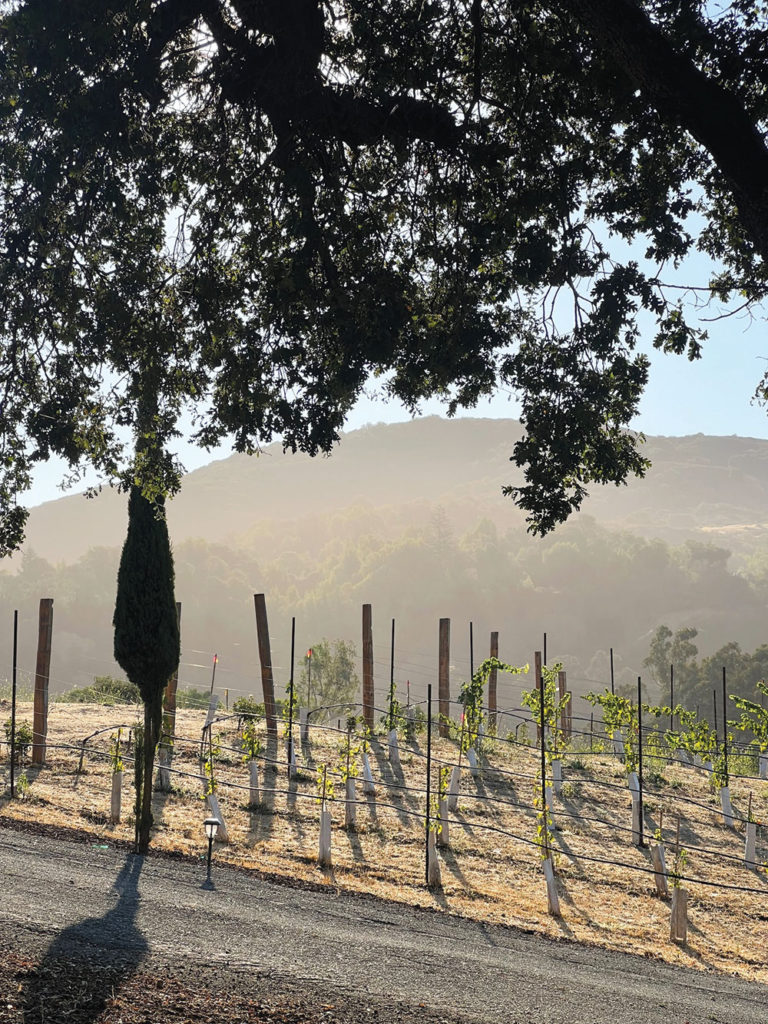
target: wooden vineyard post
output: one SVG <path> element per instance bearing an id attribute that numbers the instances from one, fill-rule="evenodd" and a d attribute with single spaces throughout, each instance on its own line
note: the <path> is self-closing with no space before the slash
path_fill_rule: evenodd
<path id="1" fill-rule="evenodd" d="M 450 656 L 450 618 L 440 618 L 439 623 L 438 705 L 439 717 L 439 736 L 446 739 L 449 735 L 449 728 L 448 723 L 450 716 L 450 680 L 449 676 Z"/>
<path id="2" fill-rule="evenodd" d="M 255 594 L 254 596 L 258 643 L 267 730 L 268 734 L 277 735 L 277 724 L 274 695 L 274 685 L 271 658 L 271 652 L 265 594 Z"/>
<path id="3" fill-rule="evenodd" d="M 45 759 L 47 735 L 49 679 L 52 638 L 53 598 L 42 598 L 39 605 L 39 627 L 34 696 L 32 763 L 43 764 Z"/>
<path id="4" fill-rule="evenodd" d="M 543 683 L 542 670 L 542 657 L 541 652 L 536 651 L 534 655 L 534 663 L 535 685 L 537 690 L 541 689 Z M 537 726 L 537 745 L 541 745 L 542 735 L 542 727 L 541 722 Z"/>
<path id="5" fill-rule="evenodd" d="M 362 607 L 362 645 L 363 667 L 363 715 L 366 726 L 372 731 L 374 727 L 374 669 L 372 623 L 372 606 L 365 603 Z"/>
<path id="6" fill-rule="evenodd" d="M 496 727 L 497 711 L 497 669 L 492 667 L 489 677 L 488 694 L 489 724 L 494 731 Z M 490 633 L 490 657 L 498 659 L 498 632 L 496 631 Z"/>

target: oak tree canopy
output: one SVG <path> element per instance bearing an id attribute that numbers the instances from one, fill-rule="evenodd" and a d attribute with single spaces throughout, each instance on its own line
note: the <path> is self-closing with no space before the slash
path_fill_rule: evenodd
<path id="1" fill-rule="evenodd" d="M 228 437 L 244 452 L 281 435 L 288 447 L 314 453 L 329 449 L 369 377 L 412 409 L 430 395 L 444 398 L 451 413 L 502 387 L 520 396 L 526 433 L 512 453 L 527 475 L 522 487 L 509 489 L 536 531 L 547 531 L 578 507 L 590 482 L 621 482 L 647 465 L 628 426 L 647 378 L 647 359 L 637 351 L 639 311 L 651 312 L 657 347 L 696 358 L 703 338 L 686 320 L 682 293 L 668 284 L 672 268 L 696 247 L 712 258 L 711 296 L 756 303 L 765 295 L 768 253 L 768 17 L 764 2 L 705 3 L 685 0 L 74 0 L 6 1 L 0 23 L 0 548 L 11 551 L 22 539 L 26 512 L 16 504 L 35 463 L 54 453 L 128 486 L 138 483 L 149 500 L 177 489 L 181 468 L 169 454 L 182 410 L 193 411 L 195 441 L 209 447 Z M 138 414 L 150 393 L 154 411 L 149 422 Z"/>

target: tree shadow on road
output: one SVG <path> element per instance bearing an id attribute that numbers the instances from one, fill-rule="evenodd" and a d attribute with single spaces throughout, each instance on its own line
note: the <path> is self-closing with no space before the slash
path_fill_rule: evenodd
<path id="1" fill-rule="evenodd" d="M 148 953 L 148 946 L 135 921 L 139 901 L 138 882 L 145 858 L 129 853 L 115 883 L 116 905 L 100 917 L 88 917 L 66 928 L 55 937 L 45 952 L 39 964 L 25 982 L 22 1001 L 25 1024 L 50 1024 L 54 1021 L 75 1021 L 79 1024 L 92 1024 L 100 1018 L 107 1005 L 125 980 L 135 973 Z"/>

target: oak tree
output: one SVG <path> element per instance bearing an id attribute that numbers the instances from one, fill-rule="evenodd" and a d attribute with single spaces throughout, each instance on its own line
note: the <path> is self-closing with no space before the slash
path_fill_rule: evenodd
<path id="1" fill-rule="evenodd" d="M 474 0 L 123 0 L 53 5 L 44 0 L 7 4 L 1 27 L 0 153 L 2 365 L 2 524 L 6 549 L 19 542 L 25 516 L 14 500 L 34 463 L 53 452 L 159 494 L 175 490 L 181 468 L 166 454 L 183 407 L 194 409 L 196 441 L 210 446 L 229 436 L 245 452 L 278 434 L 291 449 L 327 450 L 370 375 L 412 408 L 428 395 L 443 395 L 451 413 L 502 386 L 521 396 L 526 435 L 513 451 L 527 482 L 511 491 L 536 530 L 548 530 L 580 504 L 589 481 L 619 481 L 646 468 L 635 438 L 625 431 L 646 380 L 647 360 L 636 352 L 639 309 L 656 316 L 658 347 L 696 357 L 701 341 L 676 292 L 664 286 L 667 269 L 697 245 L 718 261 L 710 293 L 756 301 L 764 294 L 768 248 L 768 155 L 765 144 L 767 30 L 764 6 L 742 0 L 723 8 L 690 0 L 543 0 L 533 3 Z M 134 425 L 142 355 L 148 348 L 160 358 L 156 458 L 138 468 L 119 428 Z M 615 240 L 643 243 L 645 259 L 627 259 Z"/>

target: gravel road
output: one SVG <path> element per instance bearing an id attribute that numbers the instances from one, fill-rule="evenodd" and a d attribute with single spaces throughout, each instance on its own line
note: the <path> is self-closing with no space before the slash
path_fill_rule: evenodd
<path id="1" fill-rule="evenodd" d="M 203 889 L 204 866 L 152 856 L 143 859 L 132 854 L 0 828 L 0 950 L 31 950 L 43 963 L 82 959 L 116 967 L 124 978 L 135 972 L 181 972 L 192 986 L 215 979 L 217 986 L 239 992 L 301 994 L 318 1005 L 317 1017 L 305 1008 L 303 1020 L 444 1021 L 471 1021 L 480 1024 L 703 1024 L 767 1024 L 768 987 L 707 973 L 675 968 L 648 959 L 544 939 L 509 928 L 479 924 L 441 914 L 329 890 L 320 892 L 271 883 L 214 866 L 214 890 Z M 320 1007 L 331 1002 L 339 1008 L 335 1016 L 322 1015 Z"/>

